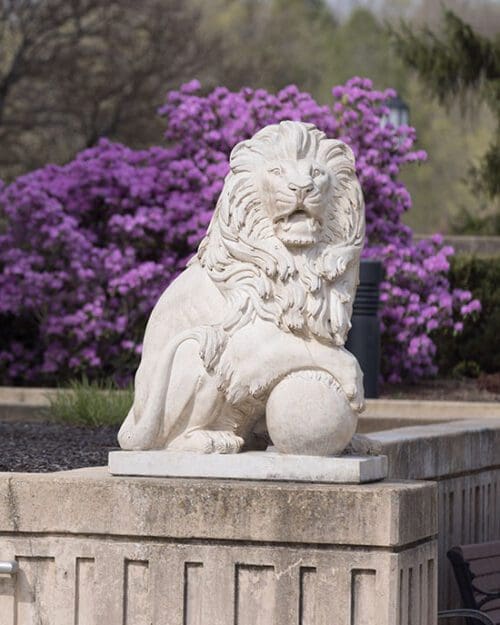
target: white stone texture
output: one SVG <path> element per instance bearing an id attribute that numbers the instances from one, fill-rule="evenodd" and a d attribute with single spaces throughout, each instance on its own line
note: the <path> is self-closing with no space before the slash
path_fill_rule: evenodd
<path id="1" fill-rule="evenodd" d="M 329 456 L 341 454 L 351 440 L 356 429 L 357 416 L 351 408 L 343 391 L 330 375 L 322 371 L 309 370 L 290 373 L 272 389 L 266 407 L 266 421 L 269 434 L 276 448 L 282 453 L 317 456 Z"/>
<path id="2" fill-rule="evenodd" d="M 328 138 L 311 124 L 287 121 L 261 129 L 251 140 L 239 143 L 231 152 L 229 172 L 206 236 L 186 270 L 166 290 L 152 312 L 144 338 L 142 360 L 136 376 L 134 404 L 118 435 L 123 450 L 173 449 L 186 451 L 237 453 L 250 438 L 256 423 L 265 417 L 268 398 L 276 388 L 271 417 L 280 449 L 301 453 L 341 453 L 355 429 L 357 417 L 364 405 L 362 373 L 355 358 L 343 347 L 348 331 L 359 270 L 359 258 L 364 240 L 364 204 L 351 149 L 341 141 Z M 320 371 L 324 383 L 335 390 L 332 394 L 312 383 L 298 390 L 285 383 L 289 399 L 285 402 L 279 385 L 290 373 Z M 316 413 L 310 409 L 316 392 L 323 394 L 325 406 Z M 298 405 L 286 419 L 289 403 Z M 331 423 L 327 423 L 326 406 L 330 407 Z M 323 436 L 329 439 L 325 446 L 318 443 Z"/>
<path id="3" fill-rule="evenodd" d="M 363 483 L 377 481 L 385 478 L 387 474 L 387 458 L 383 456 L 367 456 L 363 457 L 351 456 L 340 457 L 298 456 L 267 451 L 263 452 L 252 451 L 237 455 L 201 454 L 190 452 L 162 451 L 115 451 L 109 453 L 109 472 L 114 475 L 176 477 L 201 478 L 199 477 L 230 479 L 261 480 L 330 483 Z"/>

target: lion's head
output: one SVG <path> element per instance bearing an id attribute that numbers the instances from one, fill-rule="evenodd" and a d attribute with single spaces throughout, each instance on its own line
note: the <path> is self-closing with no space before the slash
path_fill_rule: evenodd
<path id="1" fill-rule="evenodd" d="M 261 129 L 249 140 L 237 144 L 231 152 L 229 173 L 205 238 L 200 245 L 198 255 L 201 263 L 229 300 L 234 315 L 226 326 L 241 325 L 256 315 L 275 322 L 286 330 L 310 332 L 320 338 L 342 343 L 345 337 L 332 317 L 331 289 L 334 283 L 339 287 L 340 298 L 349 308 L 353 287 L 342 283 L 341 268 L 360 253 L 364 236 L 364 206 L 351 149 L 343 142 L 328 138 L 312 124 L 290 121 L 284 121 Z"/>
<path id="2" fill-rule="evenodd" d="M 315 244 L 325 236 L 325 227 L 334 204 L 333 197 L 336 185 L 332 149 L 337 149 L 337 161 L 340 151 L 345 151 L 346 146 L 336 141 L 327 140 L 325 135 L 312 126 L 295 122 L 283 122 L 278 125 L 268 126 L 256 134 L 251 140 L 240 143 L 233 150 L 230 163 L 233 174 L 250 176 L 266 216 L 271 220 L 275 235 L 287 246 L 307 246 Z M 343 161 L 353 160 L 349 152 L 344 152 Z"/>

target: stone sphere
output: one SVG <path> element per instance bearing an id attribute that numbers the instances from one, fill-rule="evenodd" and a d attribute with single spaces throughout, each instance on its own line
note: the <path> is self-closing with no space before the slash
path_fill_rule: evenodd
<path id="1" fill-rule="evenodd" d="M 356 429 L 357 423 L 357 415 L 349 405 L 346 395 L 331 375 L 326 372 L 317 370 L 304 370 L 291 373 L 278 383 L 271 392 L 266 405 L 266 419 L 268 431 L 275 447 L 281 453 L 323 456 L 339 455 L 349 443 Z"/>

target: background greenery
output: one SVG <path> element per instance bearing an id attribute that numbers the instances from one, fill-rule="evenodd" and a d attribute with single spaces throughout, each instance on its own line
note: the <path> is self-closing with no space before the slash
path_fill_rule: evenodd
<path id="1" fill-rule="evenodd" d="M 474 320 L 465 321 L 463 330 L 457 341 L 451 333 L 442 332 L 437 342 L 440 370 L 459 376 L 469 376 L 474 377 L 482 373 L 494 373 L 500 371 L 500 256 L 490 257 L 482 257 L 466 255 L 457 255 L 452 260 L 450 280 L 453 287 L 468 289 L 481 301 L 482 310 Z"/>
<path id="2" fill-rule="evenodd" d="M 477 163 L 470 166 L 469 185 L 472 190 L 487 200 L 500 200 L 500 36 L 485 37 L 451 10 L 444 10 L 442 24 L 438 35 L 428 25 L 416 31 L 411 23 L 402 23 L 400 29 L 391 28 L 391 35 L 395 48 L 407 65 L 417 71 L 430 93 L 436 96 L 442 104 L 450 103 L 459 98 L 464 110 L 476 103 L 468 101 L 467 96 L 474 94 L 474 99 L 483 102 L 496 120 L 496 127 L 492 133 L 488 147 Z M 489 211 L 487 205 L 485 210 L 473 212 L 464 207 L 462 225 L 469 228 L 473 225 L 476 230 L 486 233 L 500 232 L 500 216 L 498 211 Z"/>
<path id="3" fill-rule="evenodd" d="M 51 419 L 59 422 L 87 426 L 117 425 L 122 423 L 129 410 L 133 400 L 133 390 L 131 386 L 125 390 L 118 390 L 115 384 L 110 381 L 90 382 L 84 376 L 81 381 L 77 380 L 71 382 L 57 393 L 48 395 L 49 405 L 47 412 Z"/>
<path id="4" fill-rule="evenodd" d="M 474 194 L 464 180 L 486 151 L 495 130 L 495 118 L 479 94 L 468 93 L 466 112 L 461 102 L 440 103 L 420 77 L 401 62 L 401 54 L 391 45 L 387 23 L 398 29 L 400 17 L 414 30 L 423 25 L 439 34 L 443 25 L 442 6 L 451 8 L 485 37 L 495 37 L 500 25 L 500 4 L 486 1 L 382 0 L 375 2 L 300 0 L 119 0 L 43 0 L 13 0 L 1 4 L 0 25 L 0 178 L 9 181 L 15 176 L 49 162 L 67 163 L 82 147 L 94 145 L 100 135 L 107 136 L 135 148 L 160 143 L 162 130 L 156 111 L 166 91 L 197 76 L 208 90 L 221 83 L 232 89 L 247 86 L 276 90 L 292 82 L 322 102 L 328 102 L 331 86 L 357 74 L 373 79 L 375 88 L 396 87 L 410 106 L 410 122 L 418 129 L 419 145 L 430 155 L 426 164 L 405 173 L 415 206 L 405 219 L 415 230 L 422 233 L 474 229 L 474 215 L 498 211 L 498 201 Z"/>

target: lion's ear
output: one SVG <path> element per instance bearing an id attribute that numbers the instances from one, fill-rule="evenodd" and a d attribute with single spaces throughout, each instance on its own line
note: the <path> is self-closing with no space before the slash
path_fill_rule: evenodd
<path id="1" fill-rule="evenodd" d="M 349 170 L 345 173 L 355 173 L 355 158 L 352 149 L 345 143 L 339 140 L 333 139 L 328 139 L 321 142 L 318 151 L 318 155 L 336 171 Z"/>
<path id="2" fill-rule="evenodd" d="M 253 148 L 253 144 L 252 140 L 246 140 L 236 144 L 236 145 L 231 152 L 230 159 L 230 165 L 231 171 L 235 174 L 252 172 L 252 163 L 255 156 L 255 151 Z"/>

